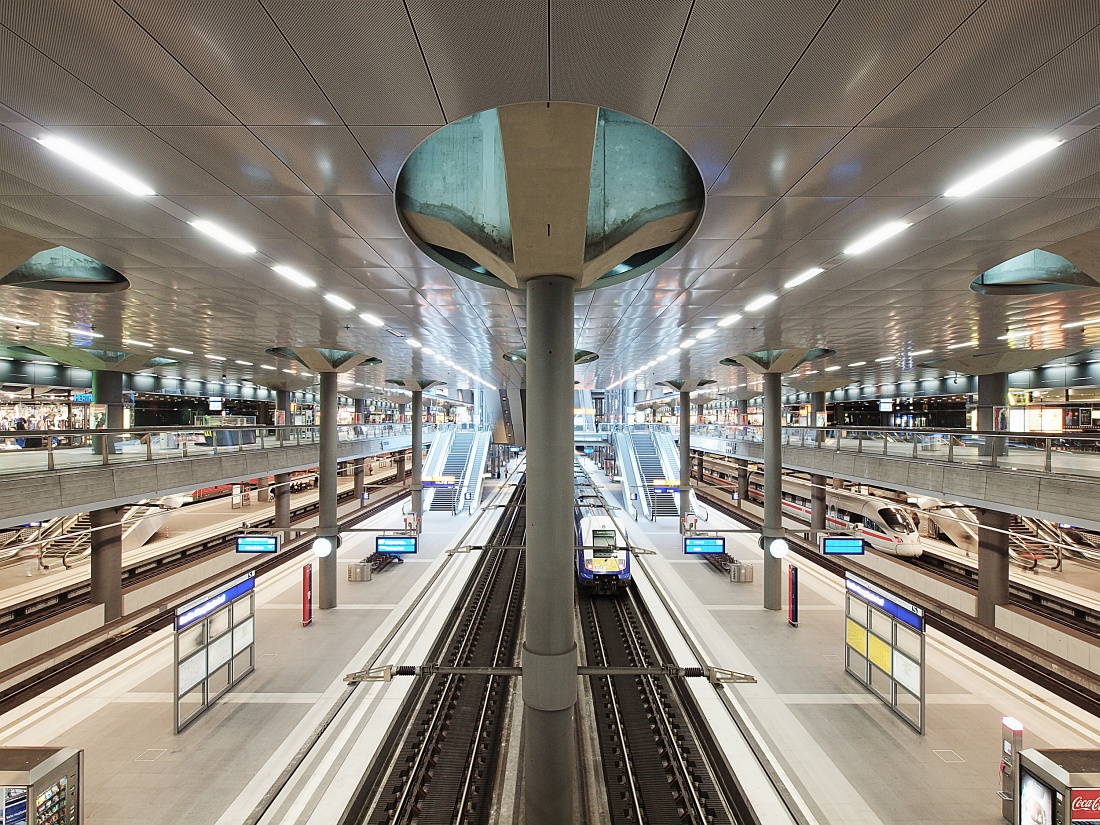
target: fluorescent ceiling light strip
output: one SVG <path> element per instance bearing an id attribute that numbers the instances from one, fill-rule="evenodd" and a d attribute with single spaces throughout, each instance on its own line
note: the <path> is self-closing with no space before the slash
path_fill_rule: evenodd
<path id="1" fill-rule="evenodd" d="M 74 335 L 82 335 L 94 338 L 103 338 L 102 334 L 94 332 L 88 329 L 74 328 L 65 328 L 65 331 Z"/>
<path id="2" fill-rule="evenodd" d="M 242 360 L 235 360 L 234 363 L 244 366 L 254 366 L 253 362 L 250 362 Z"/>
<path id="3" fill-rule="evenodd" d="M 169 347 L 168 350 L 175 353 L 189 355 L 194 354 L 193 351 L 188 350 L 180 348 L 173 347 Z"/>
<path id="4" fill-rule="evenodd" d="M 999 336 L 997 340 L 1012 340 L 1018 338 L 1030 337 L 1031 335 L 1038 334 L 1039 331 L 1035 330 L 1021 330 L 1008 333 L 1005 335 Z"/>
<path id="5" fill-rule="evenodd" d="M 827 372 L 832 372 L 837 371 L 841 369 L 841 367 L 837 365 L 833 365 L 835 366 L 826 367 L 825 370 Z"/>
<path id="6" fill-rule="evenodd" d="M 814 267 L 807 270 L 785 284 L 784 287 L 790 289 L 798 286 L 810 280 L 825 271 L 822 267 Z"/>
<path id="7" fill-rule="evenodd" d="M 29 326 L 36 327 L 40 325 L 38 322 L 1 315 L 0 316 L 0 321 Z"/>
<path id="8" fill-rule="evenodd" d="M 902 221 L 894 221 L 883 225 L 853 243 L 842 251 L 847 255 L 857 255 L 872 248 L 909 227 L 910 223 Z"/>
<path id="9" fill-rule="evenodd" d="M 36 139 L 38 143 L 118 187 L 134 195 L 141 196 L 152 196 L 157 193 L 148 185 L 94 154 L 63 138 L 53 135 L 47 135 Z"/>
<path id="10" fill-rule="evenodd" d="M 270 268 L 274 271 L 297 285 L 308 288 L 316 287 L 317 283 L 313 280 L 299 271 L 289 266 L 281 264 L 276 264 Z"/>
<path id="11" fill-rule="evenodd" d="M 343 309 L 351 311 L 355 309 L 354 305 L 349 302 L 340 296 L 333 293 L 325 293 L 324 298 L 335 305 Z"/>
<path id="12" fill-rule="evenodd" d="M 130 346 L 145 347 L 150 347 L 154 346 L 150 343 L 134 339 L 122 338 L 123 344 Z"/>
<path id="13" fill-rule="evenodd" d="M 417 340 L 413 338 L 409 338 L 405 340 L 408 344 L 408 345 L 414 348 L 421 348 L 422 344 Z"/>
<path id="14" fill-rule="evenodd" d="M 957 198 L 968 195 L 1038 158 L 1066 142 L 1055 138 L 1045 138 L 1033 141 L 998 159 L 982 169 L 951 187 L 944 193 L 945 197 Z"/>
<path id="15" fill-rule="evenodd" d="M 218 361 L 225 361 L 226 359 L 224 356 L 208 354 L 204 356 L 209 360 Z"/>
<path id="16" fill-rule="evenodd" d="M 759 297 L 745 307 L 745 312 L 752 312 L 762 308 L 777 300 L 777 296 L 773 294 L 768 294 Z"/>
<path id="17" fill-rule="evenodd" d="M 925 355 L 930 354 L 934 351 L 931 349 L 920 350 L 911 352 L 910 354 L 912 357 Z"/>
<path id="18" fill-rule="evenodd" d="M 895 356 L 885 356 L 887 357 L 882 357 L 874 360 L 877 363 L 882 363 L 896 360 L 895 359 Z"/>
<path id="19" fill-rule="evenodd" d="M 273 370 L 277 368 L 273 365 L 261 364 L 259 368 L 267 370 Z"/>
<path id="20" fill-rule="evenodd" d="M 952 350 L 961 348 L 972 347 L 978 346 L 979 341 L 975 340 L 968 341 L 954 344 L 948 346 L 947 349 Z"/>
<path id="21" fill-rule="evenodd" d="M 864 361 L 859 361 L 848 364 L 848 367 L 857 367 L 865 365 L 868 362 Z"/>
<path id="22" fill-rule="evenodd" d="M 733 313 L 718 321 L 717 326 L 724 328 L 733 324 L 742 318 L 742 315 L 738 313 Z"/>
<path id="23" fill-rule="evenodd" d="M 358 315 L 360 319 L 373 326 L 380 327 L 384 326 L 385 322 L 380 318 L 370 313 L 363 312 Z"/>
<path id="24" fill-rule="evenodd" d="M 190 222 L 193 227 L 216 240 L 231 249 L 241 254 L 253 254 L 257 252 L 256 248 L 247 241 L 216 224 L 204 219 L 197 219 Z"/>
<path id="25" fill-rule="evenodd" d="M 700 341 L 708 338 L 715 334 L 716 330 L 712 328 L 708 328 L 699 331 L 696 335 L 696 340 Z"/>
<path id="26" fill-rule="evenodd" d="M 1088 319 L 1062 324 L 1060 328 L 1065 329 L 1081 327 L 1090 325 L 1100 323 L 1100 318 L 1094 318 L 1092 319 Z"/>

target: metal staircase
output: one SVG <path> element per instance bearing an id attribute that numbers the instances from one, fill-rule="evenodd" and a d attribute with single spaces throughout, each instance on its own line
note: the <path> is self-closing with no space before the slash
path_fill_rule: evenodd
<path id="1" fill-rule="evenodd" d="M 665 471 L 652 436 L 649 432 L 631 432 L 630 439 L 645 485 L 645 489 L 650 502 L 652 516 L 679 516 L 679 509 L 676 496 L 670 493 L 655 493 L 652 489 L 653 482 L 658 479 L 666 478 Z"/>
<path id="2" fill-rule="evenodd" d="M 430 511 L 445 511 L 454 512 L 456 497 L 463 486 L 468 461 L 477 433 L 471 430 L 460 430 L 455 433 L 442 473 L 446 476 L 454 476 L 454 487 L 435 489 L 430 507 Z"/>

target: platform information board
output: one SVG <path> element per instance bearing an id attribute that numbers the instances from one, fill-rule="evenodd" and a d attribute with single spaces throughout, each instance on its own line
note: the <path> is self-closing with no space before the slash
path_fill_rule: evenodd
<path id="1" fill-rule="evenodd" d="M 862 538 L 846 536 L 823 536 L 821 541 L 822 547 L 822 552 L 826 555 L 863 555 L 865 551 L 864 542 Z"/>
<path id="2" fill-rule="evenodd" d="M 208 709 L 213 703 L 252 671 L 255 663 L 254 636 L 255 605 L 254 572 L 249 572 L 177 608 L 175 612 L 175 660 L 174 675 L 175 725 L 177 734 Z"/>
<path id="3" fill-rule="evenodd" d="M 925 642 L 923 609 L 851 573 L 846 573 L 845 670 L 893 709 L 907 723 L 920 733 L 924 732 L 925 703 L 924 678 Z"/>
<path id="4" fill-rule="evenodd" d="M 725 554 L 725 536 L 685 536 L 683 540 L 683 549 L 685 554 Z"/>
<path id="5" fill-rule="evenodd" d="M 236 553 L 276 553 L 278 550 L 278 537 L 275 535 L 243 535 L 236 538 Z"/>
<path id="6" fill-rule="evenodd" d="M 376 553 L 396 555 L 409 554 L 415 554 L 417 551 L 417 536 L 378 536 L 376 539 Z"/>

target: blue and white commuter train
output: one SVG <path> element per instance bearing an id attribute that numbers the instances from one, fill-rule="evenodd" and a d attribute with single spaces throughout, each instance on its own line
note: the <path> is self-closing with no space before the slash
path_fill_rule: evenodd
<path id="1" fill-rule="evenodd" d="M 623 590 L 631 583 L 630 555 L 626 539 L 612 518 L 607 514 L 604 504 L 591 486 L 578 478 L 575 488 L 576 497 L 575 508 L 576 546 L 575 563 L 578 585 L 584 590 L 591 592 L 613 594 Z"/>

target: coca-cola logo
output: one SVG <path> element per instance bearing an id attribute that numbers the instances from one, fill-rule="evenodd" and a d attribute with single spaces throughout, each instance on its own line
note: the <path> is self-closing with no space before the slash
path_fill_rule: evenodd
<path id="1" fill-rule="evenodd" d="M 1073 789 L 1071 796 L 1071 820 L 1078 822 L 1089 820 L 1100 820 L 1100 789 Z"/>

